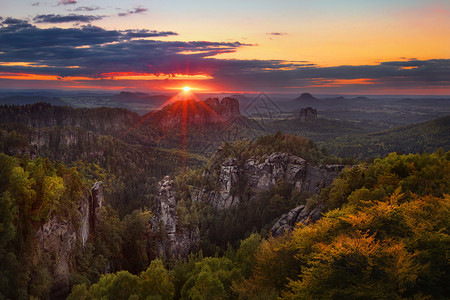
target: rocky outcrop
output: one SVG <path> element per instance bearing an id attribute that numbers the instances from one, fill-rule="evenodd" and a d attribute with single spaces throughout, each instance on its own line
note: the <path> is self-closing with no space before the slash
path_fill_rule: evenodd
<path id="1" fill-rule="evenodd" d="M 180 100 L 167 105 L 160 110 L 150 113 L 144 117 L 146 124 L 155 124 L 164 128 L 172 128 L 182 126 L 186 124 L 190 126 L 195 125 L 201 125 L 223 123 L 229 122 L 240 116 L 239 105 L 238 99 L 230 98 L 225 98 L 221 100 L 217 98 L 209 98 L 204 101 L 198 101 L 191 99 Z"/>
<path id="2" fill-rule="evenodd" d="M 287 213 L 282 215 L 273 226 L 271 229 L 272 236 L 278 236 L 283 234 L 287 231 L 292 230 L 296 223 L 302 223 L 306 225 L 312 222 L 316 221 L 320 218 L 323 207 L 319 205 L 312 209 L 308 209 L 305 205 L 299 205 Z"/>
<path id="3" fill-rule="evenodd" d="M 173 257 L 174 256 L 185 256 L 198 247 L 199 237 L 196 228 L 185 227 L 179 224 L 176 211 L 177 203 L 175 196 L 174 184 L 172 179 L 167 175 L 163 180 L 158 183 L 158 189 L 157 204 L 155 208 L 155 212 L 150 224 L 156 248 L 156 254 L 159 256 Z"/>
<path id="4" fill-rule="evenodd" d="M 90 192 L 80 199 L 79 208 L 79 219 L 74 222 L 78 224 L 78 230 L 72 221 L 55 216 L 39 228 L 36 234 L 36 238 L 40 246 L 37 251 L 39 252 L 38 257 L 42 257 L 47 254 L 54 259 L 54 265 L 52 277 L 54 280 L 52 291 L 53 296 L 65 295 L 69 288 L 69 275 L 70 267 L 69 263 L 71 254 L 78 239 L 84 247 L 89 236 L 95 229 L 101 217 L 101 208 L 103 200 L 103 186 L 101 181 L 95 183 Z"/>
<path id="5" fill-rule="evenodd" d="M 214 111 L 224 119 L 228 121 L 230 121 L 237 117 L 241 116 L 239 106 L 239 102 L 236 98 L 227 97 L 220 100 L 217 98 L 209 98 L 204 101 L 207 105 L 211 107 Z"/>
<path id="6" fill-rule="evenodd" d="M 317 120 L 317 110 L 310 107 L 305 107 L 307 108 L 302 108 L 300 111 L 299 118 L 301 122 L 309 122 Z"/>
<path id="7" fill-rule="evenodd" d="M 93 185 L 93 186 L 91 190 L 90 200 L 92 209 L 90 213 L 90 217 L 91 227 L 94 230 L 96 230 L 100 221 L 101 221 L 101 211 L 103 200 L 103 184 L 100 180 Z"/>
<path id="8" fill-rule="evenodd" d="M 222 209 L 237 206 L 242 200 L 240 196 L 239 186 L 246 185 L 253 194 L 263 191 L 267 191 L 274 187 L 278 180 L 284 180 L 295 188 L 300 192 L 304 192 L 319 193 L 321 189 L 331 184 L 333 180 L 342 169 L 342 165 L 313 166 L 300 157 L 284 153 L 277 152 L 267 156 L 250 158 L 245 161 L 242 166 L 238 166 L 236 158 L 229 158 L 222 163 L 218 177 L 217 187 L 214 191 L 206 188 L 194 188 L 192 195 L 192 201 L 206 201 L 215 208 Z M 209 176 L 207 173 L 203 176 Z"/>
<path id="9" fill-rule="evenodd" d="M 163 107 L 162 109 L 151 113 L 143 117 L 145 124 L 155 124 L 164 128 L 172 128 L 186 125 L 191 126 L 202 126 L 208 124 L 217 124 L 229 122 L 240 116 L 238 100 L 231 98 L 225 98 L 219 101 L 219 98 L 209 98 L 204 101 L 198 101 L 191 99 L 176 101 Z"/>

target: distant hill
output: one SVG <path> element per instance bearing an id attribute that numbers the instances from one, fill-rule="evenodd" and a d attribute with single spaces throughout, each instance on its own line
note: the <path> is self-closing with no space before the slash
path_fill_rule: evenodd
<path id="1" fill-rule="evenodd" d="M 286 101 L 280 102 L 282 110 L 289 111 L 298 110 L 302 108 L 308 107 L 312 107 L 315 108 L 319 106 L 321 102 L 321 100 L 315 97 L 309 93 L 303 93 L 298 97 L 294 99 Z"/>
<path id="2" fill-rule="evenodd" d="M 56 106 L 67 106 L 68 104 L 59 98 L 54 97 L 36 96 L 26 96 L 18 95 L 16 96 L 11 96 L 0 98 L 0 105 L 4 105 L 8 104 L 13 105 L 23 105 L 39 103 L 47 103 Z"/>
<path id="3" fill-rule="evenodd" d="M 303 101 L 301 102 L 308 101 L 317 101 L 320 99 L 316 98 L 309 93 L 304 93 L 302 94 L 298 97 L 293 100 L 296 101 Z"/>
<path id="4" fill-rule="evenodd" d="M 442 147 L 444 151 L 450 151 L 450 116 L 447 116 L 427 122 L 397 127 L 384 131 L 360 135 L 356 135 L 339 137 L 321 144 L 327 148 L 330 153 L 342 157 L 346 157 L 353 156 L 360 159 L 383 156 L 391 152 L 412 153 L 422 153 L 423 151 L 432 152 Z"/>

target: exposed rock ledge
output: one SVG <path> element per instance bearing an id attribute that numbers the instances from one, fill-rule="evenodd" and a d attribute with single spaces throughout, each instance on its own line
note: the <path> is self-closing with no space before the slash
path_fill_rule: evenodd
<path id="1" fill-rule="evenodd" d="M 317 206 L 313 209 L 309 209 L 304 205 L 299 205 L 287 213 L 282 215 L 278 221 L 274 225 L 271 229 L 272 236 L 278 236 L 283 234 L 287 231 L 292 230 L 297 223 L 302 223 L 306 225 L 312 222 L 316 221 L 321 217 L 321 213 L 324 206 Z"/>

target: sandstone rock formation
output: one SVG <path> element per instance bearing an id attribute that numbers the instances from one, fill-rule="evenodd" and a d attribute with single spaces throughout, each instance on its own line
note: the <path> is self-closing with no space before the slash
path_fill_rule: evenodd
<path id="1" fill-rule="evenodd" d="M 300 111 L 299 118 L 301 122 L 308 122 L 317 120 L 317 110 L 310 107 L 305 107 L 307 108 L 302 108 Z"/>
<path id="2" fill-rule="evenodd" d="M 172 179 L 168 176 L 165 176 L 163 180 L 158 183 L 158 188 L 157 205 L 155 209 L 154 215 L 151 221 L 151 228 L 155 241 L 157 255 L 171 257 L 180 255 L 185 256 L 190 252 L 198 247 L 199 237 L 196 228 L 188 228 L 183 226 L 178 223 L 178 218 L 176 213 L 177 203 L 175 196 L 174 184 Z"/>
<path id="3" fill-rule="evenodd" d="M 176 101 L 164 107 L 159 111 L 153 112 L 143 119 L 148 118 L 148 122 L 155 124 L 164 128 L 172 128 L 180 126 L 184 123 L 191 125 L 200 125 L 222 123 L 229 122 L 240 116 L 239 103 L 236 99 L 227 97 L 221 100 L 217 98 L 209 98 L 204 101 L 197 101 L 192 99 Z"/>
<path id="4" fill-rule="evenodd" d="M 75 227 L 75 224 L 68 220 L 55 216 L 40 227 L 36 234 L 36 238 L 40 246 L 37 250 L 39 252 L 38 257 L 48 254 L 51 257 L 55 258 L 52 278 L 54 278 L 54 284 L 52 288 L 54 296 L 65 295 L 69 288 L 69 276 L 70 266 L 69 264 L 71 253 L 75 246 L 77 239 L 84 246 L 89 236 L 95 229 L 101 217 L 101 208 L 103 200 L 103 183 L 100 181 L 95 183 L 91 190 L 91 194 L 87 194 L 80 200 L 79 207 L 78 231 Z"/>
<path id="5" fill-rule="evenodd" d="M 234 98 L 227 97 L 220 100 L 217 98 L 209 98 L 204 101 L 207 105 L 211 107 L 214 111 L 224 119 L 228 121 L 230 121 L 237 117 L 241 116 L 239 106 L 239 102 L 238 100 Z"/>
<path id="6" fill-rule="evenodd" d="M 236 158 L 229 158 L 222 163 L 218 177 L 218 188 L 215 190 L 209 190 L 205 187 L 201 188 L 194 188 L 192 195 L 192 201 L 206 201 L 215 208 L 222 209 L 237 206 L 242 200 L 237 190 L 238 184 L 244 182 L 249 187 L 253 194 L 262 191 L 266 191 L 274 187 L 278 180 L 283 179 L 301 192 L 319 193 L 322 188 L 328 186 L 342 169 L 342 165 L 324 166 L 313 166 L 300 157 L 284 153 L 277 152 L 267 156 L 250 158 L 245 161 L 242 166 L 238 166 Z"/>
<path id="7" fill-rule="evenodd" d="M 312 209 L 308 209 L 305 205 L 299 205 L 287 213 L 282 215 L 279 220 L 275 223 L 271 229 L 272 236 L 278 236 L 284 234 L 284 232 L 292 230 L 296 223 L 301 223 L 306 224 L 317 221 L 321 217 L 322 206 L 317 206 Z"/>

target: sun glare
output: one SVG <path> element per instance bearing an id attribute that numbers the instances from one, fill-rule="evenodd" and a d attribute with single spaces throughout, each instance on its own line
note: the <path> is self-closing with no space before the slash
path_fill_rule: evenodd
<path id="1" fill-rule="evenodd" d="M 184 88 L 183 86 L 183 90 L 186 92 L 188 92 L 192 89 L 190 87 L 186 86 Z"/>

